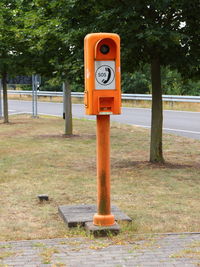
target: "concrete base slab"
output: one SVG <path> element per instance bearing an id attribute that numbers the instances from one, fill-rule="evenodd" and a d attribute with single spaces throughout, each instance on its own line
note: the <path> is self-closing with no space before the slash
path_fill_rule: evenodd
<path id="1" fill-rule="evenodd" d="M 86 222 L 85 224 L 85 228 L 88 233 L 92 234 L 97 237 L 102 236 L 100 237 L 104 236 L 108 236 L 109 234 L 116 235 L 118 234 L 120 230 L 120 226 L 116 223 L 114 225 L 110 226 L 97 226 L 93 225 L 93 222 Z"/>
<path id="2" fill-rule="evenodd" d="M 95 205 L 88 205 L 83 204 L 79 205 L 75 205 L 59 206 L 58 210 L 60 215 L 63 219 L 64 220 L 68 227 L 75 227 L 78 225 L 84 226 L 86 222 L 92 222 L 94 214 L 97 212 L 97 206 Z M 118 207 L 117 207 L 113 205 L 111 207 L 111 212 L 114 216 L 116 221 L 123 221 L 132 222 L 132 219 L 121 211 Z"/>

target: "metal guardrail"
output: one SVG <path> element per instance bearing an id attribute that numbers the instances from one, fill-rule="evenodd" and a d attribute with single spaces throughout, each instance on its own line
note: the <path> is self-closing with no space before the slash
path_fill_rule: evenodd
<path id="1" fill-rule="evenodd" d="M 54 97 L 63 97 L 63 92 L 59 91 L 61 92 L 47 91 L 42 91 L 38 90 L 37 92 L 37 96 L 41 96 Z M 32 91 L 28 91 L 22 90 L 24 91 L 14 90 L 8 90 L 8 94 L 18 95 L 22 96 L 23 95 L 32 95 Z M 83 98 L 84 94 L 85 93 L 79 92 L 73 92 L 70 94 L 74 97 L 76 97 Z"/>
<path id="2" fill-rule="evenodd" d="M 200 96 L 187 96 L 169 95 L 162 95 L 163 101 L 170 102 L 185 102 L 200 103 Z M 152 96 L 149 94 L 122 94 L 122 99 L 125 100 L 129 100 L 138 101 L 136 100 L 145 101 L 150 101 L 152 100 Z M 43 91 L 39 91 L 38 89 L 37 94 L 39 96 L 56 97 L 60 96 L 61 97 L 63 96 L 63 92 L 59 92 Z M 12 90 L 8 90 L 8 94 L 18 95 L 22 96 L 23 95 L 32 95 L 32 91 L 24 91 Z M 83 98 L 84 94 L 83 92 L 72 92 L 71 95 L 72 97 Z"/>

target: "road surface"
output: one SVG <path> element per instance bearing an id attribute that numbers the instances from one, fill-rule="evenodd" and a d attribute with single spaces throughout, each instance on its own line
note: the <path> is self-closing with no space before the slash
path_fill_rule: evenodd
<path id="1" fill-rule="evenodd" d="M 200 139 L 200 112 L 194 112 L 178 111 L 168 110 L 164 111 L 164 115 L 163 128 L 164 132 L 167 132 L 179 135 L 196 139 Z M 129 108 L 123 107 L 121 115 L 115 115 L 111 116 L 111 120 L 114 121 L 126 124 L 134 125 L 147 128 L 150 128 L 151 120 L 151 110 L 143 108 Z M 42 102 L 38 102 L 38 114 L 50 115 L 55 116 L 62 116 L 63 110 L 63 103 Z M 30 101 L 9 100 L 9 114 L 28 113 L 32 113 L 32 102 Z M 73 104 L 72 111 L 74 117 L 78 118 L 82 118 L 95 119 L 95 116 L 86 116 L 84 110 L 84 106 L 81 104 Z"/>

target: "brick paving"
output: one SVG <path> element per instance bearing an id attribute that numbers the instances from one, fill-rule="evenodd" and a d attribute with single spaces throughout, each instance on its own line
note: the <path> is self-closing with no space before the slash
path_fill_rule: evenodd
<path id="1" fill-rule="evenodd" d="M 44 240 L 16 241 L 4 242 L 0 242 L 0 267 L 13 266 L 24 267 L 60 266 L 79 267 L 102 267 L 111 266 L 118 267 L 129 266 L 133 267 L 148 266 L 178 266 L 182 267 L 187 266 L 200 266 L 200 233 L 192 233 L 190 234 L 178 234 L 156 235 L 152 235 L 140 241 L 120 243 L 115 242 L 106 238 L 91 239 L 87 238 L 68 238 Z"/>

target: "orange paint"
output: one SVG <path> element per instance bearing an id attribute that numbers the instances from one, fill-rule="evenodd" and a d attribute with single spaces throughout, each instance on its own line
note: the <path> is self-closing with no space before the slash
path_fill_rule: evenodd
<path id="1" fill-rule="evenodd" d="M 111 213 L 110 194 L 110 115 L 98 115 L 97 118 L 97 214 L 94 215 L 93 222 L 96 225 L 113 225 L 115 222 L 114 217 Z"/>
<path id="2" fill-rule="evenodd" d="M 120 39 L 117 34 L 109 33 L 94 33 L 86 35 L 84 42 L 84 52 L 85 74 L 85 93 L 84 102 L 87 115 L 97 115 L 97 214 L 94 215 L 93 221 L 94 225 L 103 226 L 109 226 L 115 223 L 114 217 L 111 213 L 110 194 L 110 114 L 120 114 L 121 112 L 120 61 Z"/>

